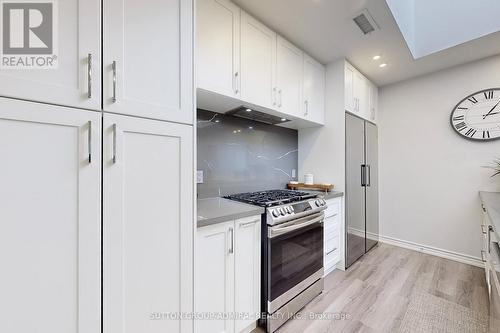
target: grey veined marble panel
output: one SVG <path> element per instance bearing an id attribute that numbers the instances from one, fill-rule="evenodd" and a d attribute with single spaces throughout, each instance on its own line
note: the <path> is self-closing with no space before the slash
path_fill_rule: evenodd
<path id="1" fill-rule="evenodd" d="M 252 121 L 244 119 L 203 110 L 197 110 L 197 169 L 204 172 L 204 182 L 198 185 L 198 198 L 204 198 L 249 191 L 284 188 L 289 180 L 295 180 L 298 166 L 298 131 Z"/>

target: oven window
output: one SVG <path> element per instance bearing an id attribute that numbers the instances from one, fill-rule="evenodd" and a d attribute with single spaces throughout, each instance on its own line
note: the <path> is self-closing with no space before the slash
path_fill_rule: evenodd
<path id="1" fill-rule="evenodd" d="M 270 278 L 269 289 L 272 301 L 305 279 L 323 268 L 323 224 L 318 223 L 274 238 L 269 239 Z"/>

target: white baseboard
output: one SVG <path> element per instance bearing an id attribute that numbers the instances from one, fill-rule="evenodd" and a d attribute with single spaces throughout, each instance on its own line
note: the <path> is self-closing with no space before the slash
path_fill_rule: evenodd
<path id="1" fill-rule="evenodd" d="M 443 258 L 479 267 L 484 268 L 484 264 L 480 258 L 472 256 L 438 248 L 403 240 L 388 236 L 378 235 L 371 233 L 367 232 L 367 239 L 376 239 L 378 238 L 379 242 L 408 249 Z M 355 235 L 362 237 L 364 236 L 364 232 L 352 228 L 347 229 Z"/>

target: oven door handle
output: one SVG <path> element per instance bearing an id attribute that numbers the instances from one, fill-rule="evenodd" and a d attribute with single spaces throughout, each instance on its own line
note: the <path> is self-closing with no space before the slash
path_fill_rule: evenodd
<path id="1" fill-rule="evenodd" d="M 323 212 L 318 215 L 316 215 L 312 218 L 308 218 L 304 220 L 306 221 L 302 223 L 295 223 L 291 225 L 270 227 L 268 237 L 273 238 L 287 233 L 293 231 L 306 227 L 317 223 L 322 224 L 324 220 L 324 214 Z M 305 219 L 301 219 L 299 220 L 303 220 Z"/>

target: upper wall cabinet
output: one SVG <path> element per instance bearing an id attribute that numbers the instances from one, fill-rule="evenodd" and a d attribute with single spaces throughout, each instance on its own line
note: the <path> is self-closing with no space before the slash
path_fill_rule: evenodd
<path id="1" fill-rule="evenodd" d="M 197 87 L 220 94 L 228 96 L 240 97 L 240 24 L 240 8 L 227 0 L 197 0 L 197 54 L 196 58 L 197 70 Z"/>
<path id="2" fill-rule="evenodd" d="M 276 80 L 276 88 L 275 96 L 277 109 L 294 116 L 302 116 L 301 111 L 302 89 L 303 61 L 303 52 L 299 49 L 278 35 L 277 42 Z"/>
<path id="3" fill-rule="evenodd" d="M 303 77 L 302 81 L 303 87 L 302 93 L 303 101 L 303 116 L 307 119 L 319 124 L 324 124 L 325 102 L 325 85 L 326 75 L 324 66 L 319 63 L 307 55 L 304 54 L 303 71 Z"/>
<path id="4" fill-rule="evenodd" d="M 57 25 L 53 30 L 53 34 L 48 36 L 27 35 L 30 31 L 26 31 L 13 37 L 8 41 L 12 54 L 7 49 L 3 50 L 4 55 L 10 62 L 0 68 L 0 94 L 3 96 L 88 109 L 100 109 L 101 105 L 101 32 L 100 28 L 101 12 L 101 1 L 97 0 L 80 1 L 76 0 L 57 1 L 57 6 L 47 7 L 47 11 L 43 10 L 43 15 L 52 14 L 57 20 Z M 29 13 L 28 9 L 15 8 L 16 4 L 12 2 L 10 11 L 4 10 L 4 17 L 8 14 L 11 24 L 21 21 L 23 16 Z M 34 48 L 36 53 L 49 52 L 41 56 L 36 56 L 36 62 L 32 63 Z"/>
<path id="5" fill-rule="evenodd" d="M 277 90 L 275 84 L 276 48 L 277 34 L 243 11 L 241 13 L 241 96 L 244 101 L 271 109 L 276 108 L 277 102 Z"/>
<path id="6" fill-rule="evenodd" d="M 350 112 L 372 122 L 376 122 L 377 116 L 378 88 L 350 64 L 346 62 L 345 69 L 345 110 Z"/>
<path id="7" fill-rule="evenodd" d="M 191 124 L 193 119 L 193 0 L 145 0 L 141 1 L 131 0 L 108 0 L 103 3 L 104 16 L 103 89 L 103 105 L 104 111 Z"/>

